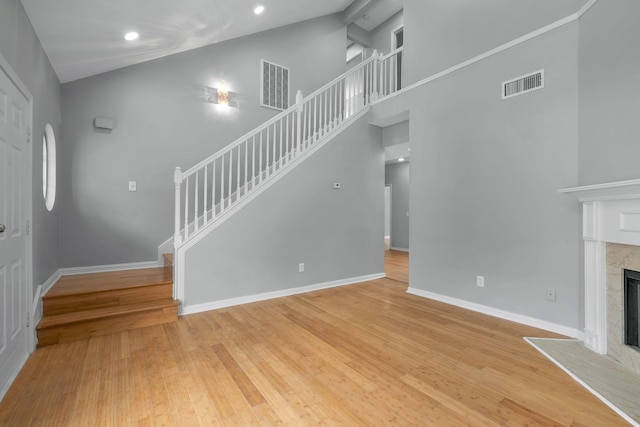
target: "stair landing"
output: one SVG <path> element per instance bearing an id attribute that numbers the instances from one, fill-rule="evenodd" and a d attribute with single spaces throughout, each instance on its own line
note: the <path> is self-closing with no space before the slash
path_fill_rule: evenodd
<path id="1" fill-rule="evenodd" d="M 43 317 L 37 326 L 38 347 L 148 326 L 176 321 L 178 312 L 178 302 L 173 299 L 172 267 L 165 267 L 63 276 L 43 298 Z"/>

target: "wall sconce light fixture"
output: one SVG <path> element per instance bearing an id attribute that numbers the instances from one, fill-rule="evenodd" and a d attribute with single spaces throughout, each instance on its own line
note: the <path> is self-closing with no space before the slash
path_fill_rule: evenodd
<path id="1" fill-rule="evenodd" d="M 217 103 L 220 105 L 227 107 L 229 106 L 229 92 L 228 87 L 225 81 L 221 80 L 219 89 L 218 87 L 217 90 Z"/>

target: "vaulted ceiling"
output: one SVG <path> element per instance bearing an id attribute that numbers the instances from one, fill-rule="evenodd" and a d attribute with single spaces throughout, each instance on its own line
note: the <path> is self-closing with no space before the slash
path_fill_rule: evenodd
<path id="1" fill-rule="evenodd" d="M 31 0 L 21 0 L 26 12 L 59 78 L 63 83 L 139 63 L 164 56 L 333 13 L 343 13 L 346 24 L 356 24 L 369 31 L 395 13 L 403 0 L 162 0 L 57 0 L 53 1 Z M 124 39 L 124 34 L 130 31 L 138 32 L 140 36 L 137 40 L 129 42 Z M 259 5 L 263 5 L 266 10 L 257 16 L 253 10 Z"/>

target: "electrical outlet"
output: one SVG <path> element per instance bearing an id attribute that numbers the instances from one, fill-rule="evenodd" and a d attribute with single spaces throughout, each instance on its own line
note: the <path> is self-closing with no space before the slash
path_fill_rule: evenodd
<path id="1" fill-rule="evenodd" d="M 485 280 L 484 276 L 477 276 L 477 286 L 480 287 L 484 287 L 485 285 Z"/>
<path id="2" fill-rule="evenodd" d="M 546 300 L 555 302 L 556 300 L 556 290 L 553 288 L 547 288 L 546 293 Z"/>
<path id="3" fill-rule="evenodd" d="M 131 192 L 133 192 L 137 191 L 137 185 L 136 181 L 129 181 L 129 191 Z"/>
<path id="4" fill-rule="evenodd" d="M 301 273 L 305 271 L 305 264 L 303 263 L 299 263 L 299 272 Z"/>

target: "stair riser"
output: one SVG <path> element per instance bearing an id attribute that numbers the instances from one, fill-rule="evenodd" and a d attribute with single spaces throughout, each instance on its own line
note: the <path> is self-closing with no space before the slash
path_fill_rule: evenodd
<path id="1" fill-rule="evenodd" d="M 173 290 L 173 284 L 159 284 L 135 288 L 121 289 L 84 294 L 63 296 L 51 298 L 43 297 L 43 315 L 48 316 L 92 309 L 125 305 L 147 301 L 154 301 L 168 298 L 172 298 Z"/>
<path id="2" fill-rule="evenodd" d="M 141 312 L 137 312 L 108 318 L 96 319 L 80 323 L 56 327 L 42 330 L 38 330 L 38 347 L 73 341 L 81 339 L 145 327 L 178 321 L 178 311 L 177 306 L 169 306 Z"/>

